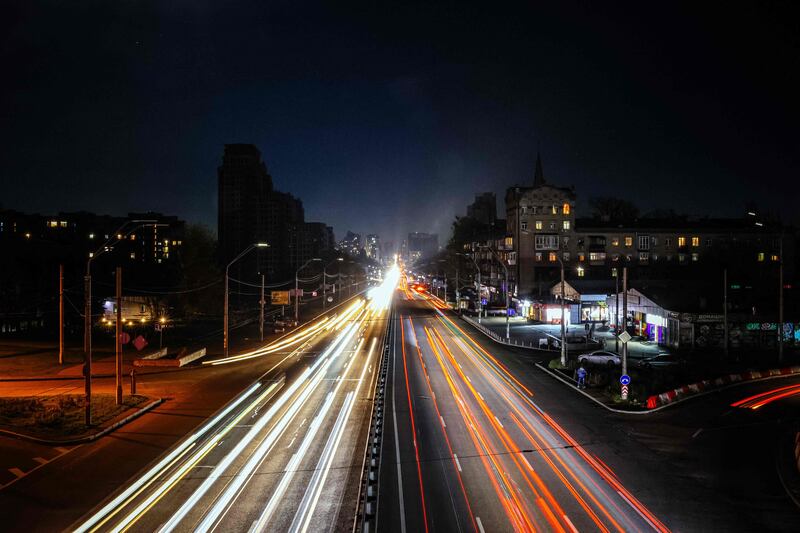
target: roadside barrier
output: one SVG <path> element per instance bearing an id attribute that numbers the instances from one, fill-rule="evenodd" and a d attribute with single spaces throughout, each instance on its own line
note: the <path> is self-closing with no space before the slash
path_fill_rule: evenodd
<path id="1" fill-rule="evenodd" d="M 162 349 L 142 357 L 141 358 L 141 359 L 150 360 L 154 360 L 159 359 L 167 355 L 168 349 L 166 348 L 162 348 Z"/>
<path id="2" fill-rule="evenodd" d="M 202 348 L 181 357 L 173 359 L 145 359 L 145 358 L 134 360 L 133 365 L 135 367 L 182 367 L 189 363 L 206 356 L 206 348 Z"/>
<path id="3" fill-rule="evenodd" d="M 490 338 L 496 342 L 509 346 L 534 350 L 540 352 L 550 352 L 557 353 L 559 350 L 545 349 L 536 346 L 533 342 L 529 343 L 513 339 L 507 339 L 488 328 L 471 318 L 463 314 L 460 318 L 461 318 Z"/>
<path id="4" fill-rule="evenodd" d="M 761 379 L 772 377 L 796 374 L 800 374 L 800 366 L 795 366 L 779 369 L 772 369 L 764 371 L 751 371 L 735 374 L 730 374 L 711 380 L 705 380 L 687 385 L 655 395 L 649 396 L 646 403 L 647 409 L 653 409 L 699 393 L 724 387 L 735 383 Z"/>

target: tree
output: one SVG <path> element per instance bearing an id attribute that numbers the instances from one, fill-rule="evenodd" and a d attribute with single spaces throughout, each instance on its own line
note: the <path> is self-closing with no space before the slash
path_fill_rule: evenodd
<path id="1" fill-rule="evenodd" d="M 497 226 L 485 224 L 471 217 L 456 217 L 452 224 L 452 234 L 447 246 L 447 248 L 453 251 L 463 251 L 463 245 L 475 242 L 483 242 L 490 239 L 502 237 L 506 228 L 498 228 Z"/>
<path id="2" fill-rule="evenodd" d="M 212 233 L 207 227 L 200 225 L 187 225 L 180 252 L 180 259 L 182 275 L 181 285 L 192 291 L 177 295 L 176 302 L 180 313 L 188 318 L 198 314 L 220 314 L 224 286 L 221 282 L 223 275 L 216 260 L 217 241 Z"/>
<path id="3" fill-rule="evenodd" d="M 613 197 L 594 197 L 589 200 L 592 217 L 603 221 L 614 222 L 627 222 L 635 220 L 639 215 L 639 209 L 631 202 L 624 199 Z"/>

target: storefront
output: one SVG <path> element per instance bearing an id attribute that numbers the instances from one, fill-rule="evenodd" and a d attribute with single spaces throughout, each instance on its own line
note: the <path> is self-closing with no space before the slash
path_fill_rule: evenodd
<path id="1" fill-rule="evenodd" d="M 581 312 L 580 317 L 581 322 L 608 322 L 610 317 L 607 301 L 607 295 L 582 294 L 580 297 L 580 308 Z"/>

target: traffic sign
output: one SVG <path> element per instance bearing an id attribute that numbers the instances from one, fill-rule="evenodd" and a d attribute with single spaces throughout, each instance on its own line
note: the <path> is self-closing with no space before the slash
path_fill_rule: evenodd
<path id="1" fill-rule="evenodd" d="M 622 385 L 625 386 L 629 385 L 631 381 L 631 380 L 630 376 L 626 375 L 622 375 L 619 380 Z"/>
<path id="2" fill-rule="evenodd" d="M 621 390 L 621 395 L 623 399 L 627 399 L 628 394 L 629 392 L 628 385 L 622 385 Z"/>
<path id="3" fill-rule="evenodd" d="M 631 335 L 626 331 L 623 331 L 618 337 L 621 342 L 626 343 L 631 340 Z"/>
<path id="4" fill-rule="evenodd" d="M 122 332 L 120 335 L 120 340 L 122 344 L 127 344 L 129 343 L 131 339 L 130 335 L 126 332 Z"/>

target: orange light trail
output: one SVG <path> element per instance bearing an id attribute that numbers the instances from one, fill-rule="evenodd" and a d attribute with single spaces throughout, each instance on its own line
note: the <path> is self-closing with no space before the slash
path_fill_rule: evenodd
<path id="1" fill-rule="evenodd" d="M 738 401 L 731 404 L 732 407 L 739 407 L 748 408 L 754 410 L 758 409 L 775 401 L 800 394 L 800 384 L 785 386 L 751 396 Z"/>

